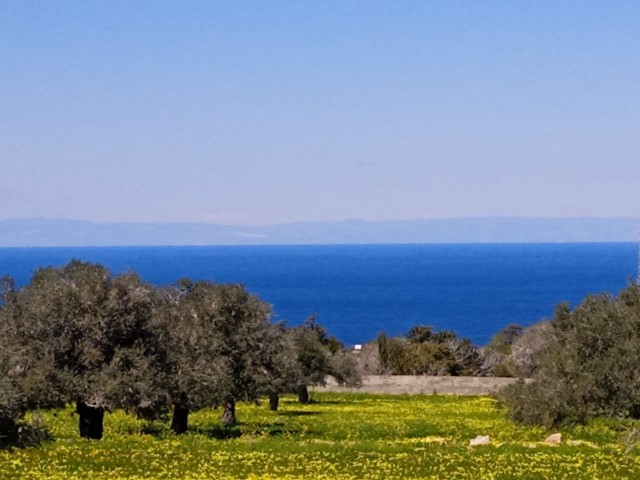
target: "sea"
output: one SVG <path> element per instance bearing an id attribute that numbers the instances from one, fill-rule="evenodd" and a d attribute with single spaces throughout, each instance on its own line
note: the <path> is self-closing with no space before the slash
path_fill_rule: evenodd
<path id="1" fill-rule="evenodd" d="M 0 248 L 0 275 L 11 275 L 19 286 L 26 285 L 37 267 L 60 266 L 73 259 L 101 263 L 115 274 L 133 270 L 147 281 L 157 285 L 170 285 L 183 278 L 245 284 L 246 288 L 273 306 L 273 321 L 286 321 L 288 325 L 298 325 L 312 315 L 335 336 L 347 345 L 363 344 L 374 339 L 382 332 L 393 336 L 402 334 L 415 324 L 430 325 L 436 330 L 452 330 L 479 345 L 485 345 L 494 334 L 512 322 L 527 326 L 551 317 L 556 304 L 564 301 L 575 307 L 587 295 L 607 292 L 615 294 L 635 280 L 638 270 L 638 245 L 631 243 L 582 243 L 578 244 L 478 244 L 247 246 Z"/>

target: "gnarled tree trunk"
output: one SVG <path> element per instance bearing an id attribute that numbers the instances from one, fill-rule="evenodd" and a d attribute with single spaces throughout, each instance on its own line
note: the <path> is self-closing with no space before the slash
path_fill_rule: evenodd
<path id="1" fill-rule="evenodd" d="M 308 389 L 306 385 L 299 385 L 297 389 L 298 399 L 299 403 L 305 404 L 309 403 L 309 396 Z"/>
<path id="2" fill-rule="evenodd" d="M 176 434 L 180 434 L 185 433 L 188 429 L 188 424 L 189 408 L 179 405 L 174 405 L 173 415 L 171 424 L 171 428 Z"/>
<path id="3" fill-rule="evenodd" d="M 223 411 L 221 419 L 222 424 L 227 425 L 233 425 L 236 423 L 236 419 L 235 400 L 232 398 L 226 400 L 223 405 Z"/>
<path id="4" fill-rule="evenodd" d="M 270 410 L 275 411 L 277 411 L 279 406 L 279 395 L 276 393 L 270 393 L 269 396 L 269 406 Z"/>
<path id="5" fill-rule="evenodd" d="M 78 400 L 76 403 L 76 411 L 79 416 L 79 430 L 81 438 L 86 438 L 100 440 L 103 435 L 104 408 L 93 406 L 86 403 L 84 401 Z"/>

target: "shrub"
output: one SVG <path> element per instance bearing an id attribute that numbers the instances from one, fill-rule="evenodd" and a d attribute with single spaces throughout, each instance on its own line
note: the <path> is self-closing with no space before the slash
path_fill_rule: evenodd
<path id="1" fill-rule="evenodd" d="M 502 377 L 531 377 L 539 367 L 544 353 L 554 342 L 554 333 L 549 322 L 540 322 L 527 328 L 514 324 L 510 324 L 494 336 L 489 343 L 482 351 L 482 366 L 481 371 L 482 375 Z"/>
<path id="2" fill-rule="evenodd" d="M 0 359 L 0 448 L 34 446 L 50 438 L 48 432 L 36 417 L 30 422 L 24 421 L 24 415 L 26 410 L 25 395 L 13 379 L 14 374 L 11 370 L 9 359 L 5 351 Z"/>
<path id="3" fill-rule="evenodd" d="M 504 390 L 501 395 L 509 407 L 511 416 L 515 421 L 552 426 L 565 422 L 583 422 L 590 417 L 599 416 L 640 418 L 640 378 L 637 374 L 640 364 L 640 358 L 637 353 L 640 349 L 640 285 L 631 285 L 616 298 L 606 294 L 589 296 L 572 312 L 566 304 L 559 305 L 551 322 L 551 331 L 543 333 L 549 339 L 544 348 L 538 350 L 541 361 L 531 384 L 518 383 Z"/>
<path id="4" fill-rule="evenodd" d="M 377 342 L 379 350 L 380 364 L 384 373 L 396 375 L 474 375 L 478 373 L 481 361 L 478 349 L 467 339 L 458 338 L 454 332 L 445 330 L 438 332 L 434 332 L 431 326 L 413 326 L 408 333 L 400 337 L 390 338 L 383 334 L 378 337 Z"/>

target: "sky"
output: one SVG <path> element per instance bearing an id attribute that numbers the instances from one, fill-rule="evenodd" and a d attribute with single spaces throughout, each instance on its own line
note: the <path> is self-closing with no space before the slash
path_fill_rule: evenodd
<path id="1" fill-rule="evenodd" d="M 548 217 L 640 217 L 640 1 L 587 1 L 506 0 L 334 1 L 128 1 L 0 1 L 0 218 L 65 218 L 109 222 L 203 222 L 248 225 L 355 219 L 377 221 L 487 216 Z"/>

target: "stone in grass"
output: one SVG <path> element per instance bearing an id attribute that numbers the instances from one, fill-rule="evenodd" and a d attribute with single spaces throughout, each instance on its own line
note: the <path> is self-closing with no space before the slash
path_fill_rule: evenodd
<path id="1" fill-rule="evenodd" d="M 486 445 L 490 444 L 490 436 L 488 435 L 482 436 L 484 435 L 478 435 L 477 437 L 469 441 L 469 446 L 473 446 Z"/>
<path id="2" fill-rule="evenodd" d="M 556 433 L 549 435 L 544 441 L 545 444 L 560 444 L 562 441 L 562 434 L 560 433 Z"/>

